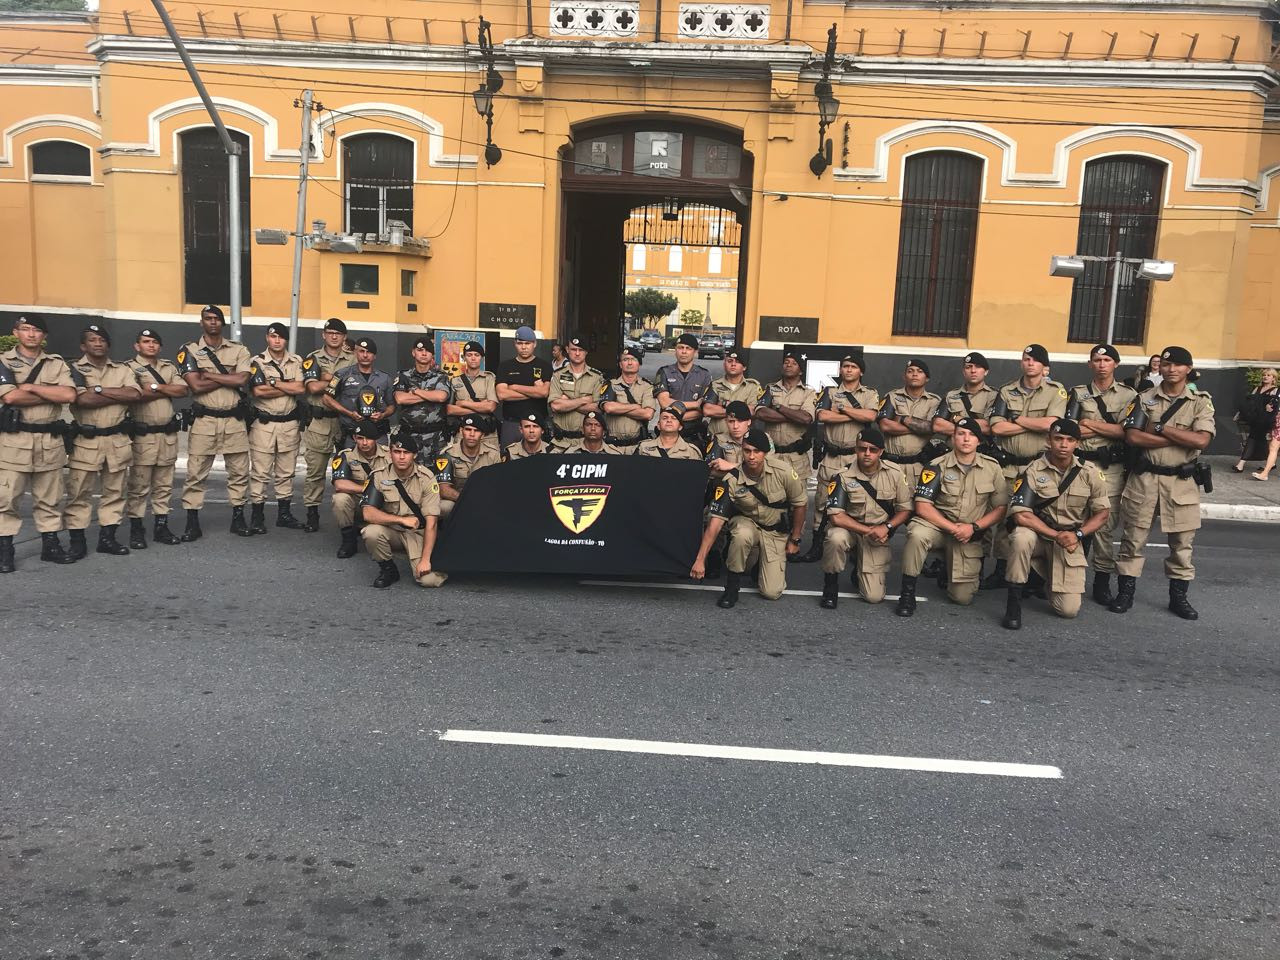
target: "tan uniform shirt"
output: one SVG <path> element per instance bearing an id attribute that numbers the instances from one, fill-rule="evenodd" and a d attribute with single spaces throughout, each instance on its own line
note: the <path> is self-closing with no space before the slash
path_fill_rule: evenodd
<path id="1" fill-rule="evenodd" d="M 763 396 L 764 388 L 756 379 L 744 376 L 738 384 L 731 383 L 723 376 L 713 381 L 703 401 L 721 406 L 727 406 L 730 402 L 741 401 L 753 409 Z M 728 435 L 725 416 L 707 420 L 713 437 L 719 440 L 727 439 Z"/>
<path id="2" fill-rule="evenodd" d="M 639 456 L 662 457 L 673 459 L 694 460 L 703 461 L 703 454 L 699 449 L 682 438 L 678 438 L 675 444 L 668 448 L 663 446 L 659 438 L 655 437 L 641 442 L 636 449 L 635 454 Z"/>
<path id="3" fill-rule="evenodd" d="M 818 399 L 817 409 L 846 413 L 853 409 L 878 409 L 881 398 L 876 390 L 860 382 L 854 391 L 848 391 L 843 383 L 824 388 Z M 856 420 L 847 419 L 823 424 L 825 441 L 828 446 L 827 456 L 845 456 L 849 454 L 836 452 L 829 448 L 837 448 L 852 453 L 859 435 L 867 424 Z M 846 394 L 852 394 L 852 402 Z"/>
<path id="4" fill-rule="evenodd" d="M 568 442 L 564 447 L 560 448 L 555 452 L 565 455 L 587 454 L 592 455 L 627 455 L 635 452 L 629 449 L 625 451 L 607 442 L 603 443 L 602 448 L 598 450 L 588 450 L 584 445 L 584 440 L 578 439 Z"/>
<path id="5" fill-rule="evenodd" d="M 941 397 L 926 390 L 918 397 L 912 398 L 904 388 L 897 388 L 887 393 L 880 408 L 886 419 L 900 420 L 909 416 L 931 424 L 941 407 Z M 931 435 L 923 435 L 912 432 L 901 435 L 885 434 L 885 453 L 897 457 L 910 457 L 919 455 L 931 439 Z"/>
<path id="6" fill-rule="evenodd" d="M 1193 477 L 1166 476 L 1135 470 L 1129 473 L 1122 496 L 1122 519 L 1127 530 L 1151 527 L 1158 507 L 1161 528 L 1164 533 L 1179 533 L 1200 528 L 1200 490 Z M 1212 398 L 1208 393 L 1185 390 L 1178 398 L 1169 397 L 1160 386 L 1145 391 L 1130 405 L 1125 421 L 1126 428 L 1136 428 L 1159 422 L 1178 399 L 1188 398 L 1166 422 L 1166 426 L 1214 434 L 1216 430 Z M 1173 445 L 1167 447 L 1141 450 L 1142 459 L 1159 467 L 1181 467 L 1199 458 L 1200 451 Z M 1185 564 L 1190 563 L 1190 551 L 1187 547 Z"/>
<path id="7" fill-rule="evenodd" d="M 299 355 L 288 353 L 280 360 L 274 360 L 267 350 L 251 358 L 249 386 L 271 385 L 270 380 L 300 381 L 303 375 L 303 360 Z M 293 413 L 297 406 L 298 399 L 290 394 L 273 398 L 263 398 L 253 397 L 252 401 L 256 409 L 267 415 L 280 416 Z"/>
<path id="8" fill-rule="evenodd" d="M 337 453 L 331 461 L 332 480 L 345 479 L 361 485 L 365 484 L 373 473 L 379 470 L 390 468 L 390 461 L 383 446 L 377 445 L 372 456 L 368 458 L 364 457 L 355 446 L 347 448 Z"/>
<path id="9" fill-rule="evenodd" d="M 446 481 L 452 484 L 460 493 L 473 472 L 500 463 L 501 459 L 493 449 L 481 442 L 479 453 L 473 457 L 469 456 L 464 452 L 461 440 L 457 439 L 445 447 L 436 459 L 437 466 L 440 459 L 447 458 L 449 462 L 444 467 L 437 470 L 438 475 L 441 469 L 450 469 L 450 478 Z"/>
<path id="10" fill-rule="evenodd" d="M 850 518 L 866 525 L 873 526 L 888 522 L 898 512 L 912 510 L 912 492 L 905 473 L 898 465 L 882 461 L 879 469 L 869 476 L 855 463 L 828 482 L 826 494 L 829 498 L 827 509 L 828 514 L 847 513 Z M 874 499 L 859 481 L 869 482 L 875 494 Z M 892 504 L 892 511 L 887 511 L 881 502 Z"/>
<path id="11" fill-rule="evenodd" d="M 973 464 L 967 468 L 960 464 L 954 452 L 950 452 L 935 460 L 922 471 L 919 484 L 914 492 L 914 499 L 928 501 L 947 519 L 954 523 L 974 523 L 996 507 L 1008 505 L 1010 498 L 1009 486 L 997 461 L 980 453 Z"/>
<path id="12" fill-rule="evenodd" d="M 540 454 L 546 454 L 552 452 L 545 440 L 540 440 L 537 449 L 531 452 L 524 448 L 523 439 L 507 446 L 504 451 L 503 457 L 504 461 L 511 461 L 528 457 Z"/>
<path id="13" fill-rule="evenodd" d="M 439 487 L 434 474 L 426 467 L 415 463 L 409 478 L 400 478 L 389 461 L 385 467 L 374 470 L 366 487 L 362 505 L 371 506 L 396 516 L 409 516 L 414 512 L 399 493 L 394 480 L 399 479 L 409 497 L 413 499 L 424 517 L 439 516 L 441 511 L 440 504 Z"/>
<path id="14" fill-rule="evenodd" d="M 168 385 L 181 380 L 181 373 L 173 363 L 158 357 L 149 365 L 158 377 L 147 369 L 148 363 L 142 356 L 137 356 L 127 364 L 133 375 L 137 385 L 146 397 L 152 394 L 150 384 Z M 144 401 L 133 406 L 133 419 L 139 423 L 151 426 L 161 426 L 171 422 L 175 412 L 171 398 L 158 394 L 154 399 Z"/>
<path id="15" fill-rule="evenodd" d="M 1214 408 L 1210 394 L 1203 392 L 1192 393 L 1187 389 L 1177 398 L 1168 396 L 1160 386 L 1144 391 L 1130 406 L 1125 423 L 1126 427 L 1139 427 L 1146 423 L 1155 424 L 1163 418 L 1170 407 L 1182 397 L 1187 397 L 1187 402 L 1180 405 L 1176 413 L 1166 422 L 1166 426 L 1215 434 Z M 1180 466 L 1199 458 L 1200 451 L 1178 446 L 1171 445 L 1166 447 L 1142 450 L 1143 457 L 1154 465 L 1165 467 Z"/>
<path id="16" fill-rule="evenodd" d="M 1129 406 L 1137 397 L 1136 390 L 1116 380 L 1107 390 L 1098 393 L 1092 383 L 1077 386 L 1071 390 L 1066 416 L 1075 420 L 1090 419 L 1122 424 Z M 1080 449 L 1093 451 L 1110 446 L 1120 446 L 1124 444 L 1124 440 L 1112 440 L 1097 436 L 1082 438 Z M 1103 415 L 1104 409 L 1109 417 Z"/>
<path id="17" fill-rule="evenodd" d="M 970 393 L 962 387 L 946 392 L 942 408 L 938 415 L 953 423 L 964 417 L 972 417 L 978 419 L 989 419 L 991 410 L 998 396 L 998 392 L 993 388 L 984 382 L 977 391 Z M 968 407 L 964 404 L 967 397 Z"/>
<path id="18" fill-rule="evenodd" d="M 657 409 L 652 383 L 637 376 L 635 382 L 629 383 L 622 377 L 615 378 L 604 384 L 600 399 L 601 403 L 614 402 L 629 404 L 634 403 L 642 407 Z M 648 432 L 647 425 L 633 418 L 623 415 L 605 414 L 605 421 L 611 438 L 615 440 L 630 440 Z"/>
<path id="19" fill-rule="evenodd" d="M 1045 377 L 1034 390 L 1026 389 L 1019 378 L 1002 386 L 988 420 L 993 425 L 1010 420 L 1012 416 L 1041 417 L 1061 417 L 1065 415 L 1068 402 L 1067 390 L 1060 384 Z M 1048 434 L 1027 431 L 1013 436 L 996 437 L 996 444 L 1003 450 L 1017 458 L 1023 458 L 1028 462 L 1047 448 Z"/>
<path id="20" fill-rule="evenodd" d="M 96 386 L 107 388 L 136 388 L 137 384 L 132 371 L 126 364 L 109 360 L 100 369 L 85 356 L 71 364 L 71 375 L 79 393 L 90 391 Z M 112 403 L 101 407 L 85 407 L 73 406 L 71 412 L 78 423 L 92 428 L 109 428 L 121 424 L 130 411 L 130 403 Z M 78 436 L 77 446 L 83 443 L 93 450 L 99 441 Z"/>
<path id="21" fill-rule="evenodd" d="M 710 515 L 728 519 L 739 515 L 748 518 L 759 527 L 786 536 L 790 531 L 791 508 L 807 505 L 807 493 L 804 483 L 787 462 L 766 457 L 761 478 L 752 481 L 741 467 L 719 480 L 713 490 L 710 511 Z M 759 490 L 759 498 L 751 489 Z"/>
<path id="22" fill-rule="evenodd" d="M 339 355 L 333 358 L 322 348 L 312 352 L 302 361 L 302 375 L 306 382 L 318 381 L 329 384 L 337 370 L 347 368 L 355 363 L 354 353 L 344 347 Z M 331 413 L 323 402 L 324 391 L 318 394 L 307 394 L 307 401 L 315 408 L 323 411 L 327 415 Z"/>
<path id="23" fill-rule="evenodd" d="M 453 394 L 453 403 L 468 402 L 476 402 L 490 400 L 498 403 L 496 391 L 496 376 L 490 371 L 482 370 L 473 378 L 468 376 L 464 373 L 452 378 L 450 383 Z M 481 415 L 491 417 L 496 417 L 499 409 L 495 408 L 493 412 Z"/>
<path id="24" fill-rule="evenodd" d="M 1040 513 L 1042 520 L 1055 529 L 1064 530 L 1078 528 L 1096 513 L 1110 509 L 1105 480 L 1096 466 L 1075 461 L 1065 470 L 1058 470 L 1044 455 L 1031 462 L 1013 485 L 1009 514 L 1034 511 L 1043 501 L 1052 500 Z M 1075 465 L 1081 467 L 1065 491 L 1061 483 Z"/>
<path id="25" fill-rule="evenodd" d="M 216 357 L 228 373 L 241 373 L 249 371 L 251 361 L 249 352 L 243 345 L 224 339 L 217 348 L 210 347 L 203 336 L 199 340 L 188 343 L 178 351 L 176 358 L 177 364 L 184 374 L 200 371 L 206 373 L 222 373 L 210 359 L 210 353 Z M 231 410 L 240 403 L 241 395 L 235 388 L 220 386 L 213 390 L 195 397 L 195 402 L 212 410 Z"/>
<path id="26" fill-rule="evenodd" d="M 0 433 L 0 468 L 21 472 L 42 472 L 59 468 L 67 462 L 62 437 L 45 434 L 16 432 L 12 433 Z M 35 366 L 45 360 L 33 382 L 38 385 L 75 387 L 68 364 L 59 356 L 41 352 L 33 359 L 28 359 L 15 347 L 0 355 L 0 361 L 10 372 L 12 382 L 0 383 L 0 398 L 23 384 Z M 24 424 L 48 424 L 60 419 L 63 405 L 43 403 L 16 409 Z"/>
<path id="27" fill-rule="evenodd" d="M 789 390 L 781 380 L 767 385 L 759 405 L 775 408 L 788 408 L 805 411 L 813 418 L 816 413 L 816 393 L 801 381 Z M 760 421 L 764 431 L 770 438 L 776 448 L 784 448 L 795 445 L 805 437 L 810 426 L 791 422 L 769 423 Z"/>
<path id="28" fill-rule="evenodd" d="M 604 384 L 603 373 L 588 365 L 581 374 L 575 375 L 567 365 L 554 374 L 550 383 L 548 398 L 548 406 L 553 401 L 560 398 L 576 399 L 589 398 L 594 402 L 598 402 L 603 392 Z M 552 419 L 557 432 L 581 433 L 583 411 L 575 411 L 560 413 L 552 412 Z"/>

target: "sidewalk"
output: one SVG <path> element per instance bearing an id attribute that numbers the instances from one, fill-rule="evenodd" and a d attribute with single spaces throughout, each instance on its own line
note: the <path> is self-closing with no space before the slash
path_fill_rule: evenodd
<path id="1" fill-rule="evenodd" d="M 1206 519 L 1221 519 L 1257 522 L 1280 523 L 1280 468 L 1276 469 L 1269 481 L 1261 482 L 1252 479 L 1251 472 L 1261 469 L 1262 463 L 1249 462 L 1241 475 L 1231 472 L 1236 458 L 1227 456 L 1210 456 L 1206 458 L 1213 466 L 1213 492 L 1202 496 L 1202 516 Z"/>

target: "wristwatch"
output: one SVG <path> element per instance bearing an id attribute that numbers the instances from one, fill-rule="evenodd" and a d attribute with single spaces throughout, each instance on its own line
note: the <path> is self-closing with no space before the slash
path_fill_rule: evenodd
<path id="1" fill-rule="evenodd" d="M 153 392 L 158 392 L 159 388 L 159 384 L 153 381 L 149 385 L 149 389 Z"/>
<path id="2" fill-rule="evenodd" d="M 1078 541 L 1083 541 L 1084 537 L 1082 530 L 1078 528 L 1074 530 L 1075 536 L 1076 536 Z"/>
<path id="3" fill-rule="evenodd" d="M 1153 427 L 1153 432 L 1157 435 L 1163 434 L 1164 423 L 1158 421 Z"/>
<path id="4" fill-rule="evenodd" d="M 274 377 L 268 379 L 268 385 L 274 387 L 278 381 Z"/>
<path id="5" fill-rule="evenodd" d="M 98 394 L 102 394 L 104 388 L 100 385 L 94 385 L 93 389 L 94 393 Z"/>
<path id="6" fill-rule="evenodd" d="M 802 537 L 791 537 L 790 540 L 791 543 L 798 546 L 802 543 Z"/>

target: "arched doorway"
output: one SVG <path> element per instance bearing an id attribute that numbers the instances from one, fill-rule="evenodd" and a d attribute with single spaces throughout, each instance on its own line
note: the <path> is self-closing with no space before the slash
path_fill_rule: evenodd
<path id="1" fill-rule="evenodd" d="M 590 363 L 603 369 L 613 369 L 621 343 L 629 236 L 633 241 L 637 210 L 674 211 L 675 231 L 695 230 L 718 220 L 707 211 L 724 210 L 734 229 L 698 233 L 699 248 L 734 246 L 736 292 L 731 323 L 721 317 L 716 327 L 731 327 L 741 341 L 751 203 L 752 157 L 742 149 L 741 132 L 722 126 L 661 117 L 645 116 L 580 125 L 572 130 L 572 142 L 561 151 L 562 242 L 556 337 L 585 336 L 590 344 Z M 684 211 L 699 211 L 698 217 L 684 216 Z M 669 229 L 662 237 L 673 240 Z"/>

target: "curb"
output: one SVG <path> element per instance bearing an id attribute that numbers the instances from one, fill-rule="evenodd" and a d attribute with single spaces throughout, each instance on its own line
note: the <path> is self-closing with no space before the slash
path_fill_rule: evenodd
<path id="1" fill-rule="evenodd" d="M 1228 520 L 1261 523 L 1280 523 L 1280 506 L 1266 505 L 1216 503 L 1201 503 L 1201 517 L 1205 520 Z"/>

